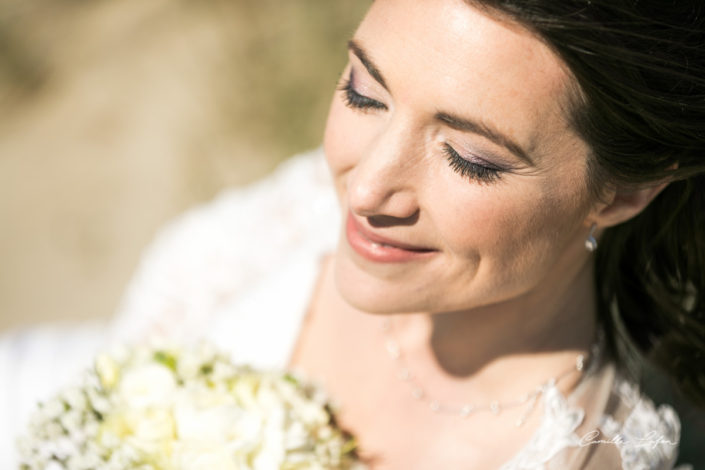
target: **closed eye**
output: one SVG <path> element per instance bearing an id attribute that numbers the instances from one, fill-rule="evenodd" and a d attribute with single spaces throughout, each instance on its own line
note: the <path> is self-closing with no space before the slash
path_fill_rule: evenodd
<path id="1" fill-rule="evenodd" d="M 346 105 L 351 108 L 365 110 L 370 109 L 381 110 L 385 110 L 388 108 L 385 104 L 361 94 L 355 90 L 353 83 L 354 83 L 354 77 L 353 72 L 351 69 L 349 77 L 342 82 L 338 89 L 343 92 L 343 97 Z"/>
<path id="2" fill-rule="evenodd" d="M 502 169 L 488 165 L 479 164 L 463 157 L 452 147 L 447 144 L 443 144 L 443 150 L 448 160 L 450 166 L 454 171 L 462 176 L 484 183 L 490 183 L 498 180 L 501 176 Z M 351 68 L 348 78 L 343 80 L 338 89 L 342 93 L 345 104 L 350 108 L 358 110 L 388 110 L 387 106 L 383 103 L 360 93 L 354 88 L 354 74 Z"/>
<path id="3" fill-rule="evenodd" d="M 448 160 L 450 167 L 461 176 L 476 180 L 483 183 L 491 183 L 499 179 L 503 170 L 498 168 L 473 162 L 459 155 L 456 150 L 448 144 L 443 144 L 443 150 Z"/>

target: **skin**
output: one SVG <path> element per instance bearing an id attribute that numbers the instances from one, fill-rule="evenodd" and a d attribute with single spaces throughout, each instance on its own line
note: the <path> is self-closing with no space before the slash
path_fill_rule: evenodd
<path id="1" fill-rule="evenodd" d="M 354 36 L 350 62 L 342 74 L 356 94 L 375 104 L 362 110 L 350 105 L 350 91 L 341 90 L 334 95 L 323 143 L 344 215 L 351 214 L 358 224 L 377 235 L 432 250 L 427 256 L 402 263 L 381 263 L 364 258 L 351 248 L 344 226 L 338 249 L 326 264 L 291 365 L 319 378 L 344 405 L 340 422 L 358 436 L 362 448 L 382 459 L 375 468 L 472 468 L 495 468 L 525 444 L 537 424 L 538 413 L 521 429 L 512 428 L 516 413 L 507 412 L 498 417 L 478 415 L 460 426 L 417 406 L 396 378 L 393 366 L 382 360 L 385 337 L 376 331 L 380 315 L 394 318 L 396 336 L 415 373 L 438 398 L 450 403 L 487 403 L 493 399 L 510 401 L 573 366 L 577 354 L 586 352 L 596 335 L 591 255 L 583 244 L 593 222 L 602 228 L 624 221 L 644 208 L 661 187 L 629 193 L 607 188 L 601 201 L 593 200 L 585 182 L 589 147 L 571 130 L 565 113 L 572 78 L 558 57 L 526 29 L 455 0 L 376 0 Z M 491 128 L 524 150 L 524 159 L 513 149 L 481 133 L 460 130 L 437 118 L 441 112 Z M 502 170 L 490 178 L 459 174 L 448 161 L 447 145 L 474 164 Z M 560 387 L 566 394 L 579 379 L 577 373 L 561 382 Z"/>
<path id="2" fill-rule="evenodd" d="M 376 1 L 354 38 L 380 70 L 388 89 L 376 81 L 353 52 L 345 76 L 353 69 L 356 92 L 382 103 L 387 109 L 358 110 L 347 106 L 342 92 L 333 100 L 325 136 L 325 148 L 344 214 L 350 211 L 359 223 L 384 237 L 437 250 L 431 257 L 408 263 L 374 263 L 353 252 L 344 234 L 335 258 L 336 283 L 343 298 L 360 311 L 378 313 L 445 313 L 443 322 L 452 322 L 454 332 L 462 324 L 474 330 L 489 321 L 495 329 L 490 338 L 504 337 L 506 343 L 534 348 L 537 338 L 527 338 L 526 330 L 514 328 L 520 323 L 537 324 L 536 330 L 548 330 L 568 311 L 581 310 L 570 316 L 589 317 L 593 306 L 578 307 L 571 299 L 589 297 L 589 255 L 583 244 L 592 220 L 592 206 L 585 180 L 588 149 L 569 127 L 564 114 L 569 76 L 558 58 L 543 44 L 520 27 L 485 16 L 459 1 Z M 510 150 L 478 134 L 456 130 L 434 118 L 438 110 L 476 121 L 498 130 L 527 150 L 533 164 L 523 161 Z M 452 169 L 442 148 L 448 143 L 463 157 L 505 169 L 490 183 L 458 174 Z"/>

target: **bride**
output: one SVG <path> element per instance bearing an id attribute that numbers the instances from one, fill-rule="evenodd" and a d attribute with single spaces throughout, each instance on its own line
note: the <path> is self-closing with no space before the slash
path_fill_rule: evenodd
<path id="1" fill-rule="evenodd" d="M 703 14 L 697 1 L 683 1 L 665 10 L 657 2 L 553 1 L 376 0 L 348 45 L 349 61 L 332 102 L 322 150 L 294 158 L 266 180 L 248 189 L 231 191 L 169 226 L 148 252 L 109 331 L 91 329 L 7 337 L 0 345 L 4 386 L 0 418 L 18 428 L 29 402 L 70 368 L 91 358 L 89 352 L 105 339 L 139 341 L 159 334 L 184 340 L 207 337 L 242 360 L 262 367 L 291 367 L 324 384 L 340 407 L 340 423 L 358 437 L 361 454 L 374 469 L 424 468 L 535 469 L 673 468 L 681 426 L 670 406 L 657 407 L 636 388 L 627 368 L 634 350 L 652 356 L 700 404 L 705 398 L 700 362 L 703 352 L 703 182 Z"/>

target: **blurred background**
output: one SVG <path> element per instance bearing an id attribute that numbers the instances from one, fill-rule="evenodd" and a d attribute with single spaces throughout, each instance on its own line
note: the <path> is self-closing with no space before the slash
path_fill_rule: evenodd
<path id="1" fill-rule="evenodd" d="M 165 222 L 188 207 L 211 198 L 224 187 L 244 184 L 264 175 L 288 155 L 319 145 L 330 98 L 346 59 L 345 45 L 370 2 L 366 0 L 0 0 L 0 261 L 0 330 L 45 321 L 106 317 L 112 314 L 145 246 Z"/>

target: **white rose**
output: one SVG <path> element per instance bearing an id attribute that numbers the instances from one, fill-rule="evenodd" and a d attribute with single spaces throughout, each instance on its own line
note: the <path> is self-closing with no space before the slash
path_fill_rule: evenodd
<path id="1" fill-rule="evenodd" d="M 141 441 L 149 442 L 162 441 L 173 439 L 175 432 L 174 421 L 169 411 L 165 409 L 155 408 L 129 413 L 125 415 L 125 420 L 133 436 Z"/>
<path id="2" fill-rule="evenodd" d="M 267 420 L 262 435 L 261 448 L 253 465 L 256 470 L 266 470 L 280 467 L 284 461 L 285 457 L 285 431 L 286 413 L 283 407 L 272 404 L 267 413 Z"/>
<path id="3" fill-rule="evenodd" d="M 174 411 L 176 423 L 177 433 L 180 439 L 189 440 L 208 440 L 218 442 L 223 442 L 233 424 L 239 417 L 239 412 L 231 407 L 227 406 L 199 409 L 195 407 L 186 405 L 187 406 L 177 406 Z"/>
<path id="4" fill-rule="evenodd" d="M 180 377 L 188 381 L 193 379 L 199 376 L 203 362 L 199 358 L 192 354 L 185 354 L 180 356 L 177 367 L 177 371 Z"/>
<path id="5" fill-rule="evenodd" d="M 247 452 L 259 444 L 262 430 L 262 416 L 256 413 L 248 413 L 234 404 L 201 407 L 195 402 L 181 397 L 174 409 L 174 413 L 177 434 L 180 440 L 189 441 L 203 441 L 222 444 L 233 441 L 238 449 Z"/>
<path id="6" fill-rule="evenodd" d="M 126 371 L 118 387 L 118 398 L 127 408 L 144 408 L 152 406 L 164 406 L 169 403 L 176 388 L 176 381 L 171 371 L 167 368 L 161 365 L 154 363 L 148 363 Z"/>
<path id="7" fill-rule="evenodd" d="M 172 456 L 172 469 L 177 470 L 237 470 L 241 468 L 236 462 L 231 452 L 224 446 L 202 441 L 194 441 L 190 442 L 181 442 L 176 445 Z"/>
<path id="8" fill-rule="evenodd" d="M 169 447 L 176 434 L 174 421 L 169 410 L 157 408 L 147 408 L 140 410 L 122 410 L 110 416 L 102 424 L 98 436 L 98 443 L 106 448 L 120 447 L 122 443 L 126 443 L 141 454 L 158 455 L 169 451 Z"/>

